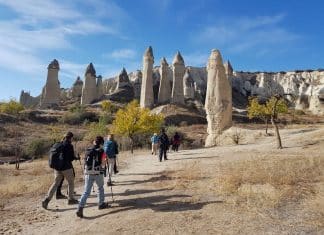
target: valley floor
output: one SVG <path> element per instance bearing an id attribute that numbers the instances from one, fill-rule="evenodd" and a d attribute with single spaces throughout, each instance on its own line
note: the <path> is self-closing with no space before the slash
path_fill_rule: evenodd
<path id="1" fill-rule="evenodd" d="M 111 207 L 104 210 L 97 210 L 97 197 L 92 194 L 84 211 L 85 218 L 81 219 L 75 216 L 76 206 L 68 206 L 65 200 L 51 200 L 48 211 L 41 208 L 41 201 L 44 194 L 33 197 L 18 197 L 9 201 L 0 211 L 0 233 L 43 234 L 324 234 L 324 183 L 323 174 L 319 173 L 315 181 L 307 181 L 307 176 L 313 168 L 324 165 L 324 126 L 314 125 L 281 130 L 284 149 L 280 150 L 275 149 L 275 137 L 261 134 L 262 130 L 248 131 L 245 143 L 238 145 L 223 145 L 212 148 L 189 150 L 181 150 L 177 153 L 169 153 L 169 160 L 160 162 L 148 152 L 137 152 L 134 156 L 127 153 L 120 156 L 120 173 L 114 176 L 115 186 L 113 185 L 114 201 L 112 201 L 110 188 L 105 186 L 106 199 Z M 297 182 L 285 182 L 270 186 L 271 182 L 277 182 L 270 178 L 269 183 L 256 178 L 254 183 L 250 181 L 250 192 L 244 195 L 242 185 L 249 185 L 241 179 L 238 191 L 224 190 L 225 182 L 231 182 L 238 173 L 237 163 L 247 167 L 242 177 L 248 177 L 251 161 L 256 167 L 256 171 L 262 175 L 262 170 L 269 171 L 266 164 L 281 164 L 281 160 L 285 160 L 283 167 L 290 161 L 297 165 L 287 167 L 287 172 L 282 175 L 283 179 L 290 174 L 289 170 L 296 166 L 305 170 L 305 179 Z M 275 194 L 284 187 L 289 188 L 284 196 Z M 223 178 L 230 173 L 224 169 L 233 169 L 233 178 Z M 83 189 L 80 185 L 76 191 L 80 195 Z M 278 168 L 278 174 L 286 171 Z M 294 177 L 299 180 L 298 171 Z M 253 190 L 258 186 L 262 191 Z M 21 166 L 28 167 L 27 163 Z"/>

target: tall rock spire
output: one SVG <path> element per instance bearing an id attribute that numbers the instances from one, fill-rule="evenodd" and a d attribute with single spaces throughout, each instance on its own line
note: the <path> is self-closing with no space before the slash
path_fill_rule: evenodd
<path id="1" fill-rule="evenodd" d="M 195 97 L 195 88 L 194 81 L 192 77 L 190 72 L 190 68 L 187 68 L 183 79 L 184 93 L 184 97 L 187 99 L 194 99 Z"/>
<path id="2" fill-rule="evenodd" d="M 217 137 L 222 131 L 232 126 L 232 89 L 225 73 L 225 69 L 222 61 L 222 57 L 219 51 L 214 49 L 211 53 L 207 66 L 207 88 L 205 106 L 207 116 L 207 120 L 208 124 L 207 131 L 208 135 L 205 144 L 206 147 L 215 146 Z"/>
<path id="3" fill-rule="evenodd" d="M 96 100 L 98 98 L 97 89 L 96 72 L 92 63 L 90 63 L 87 67 L 85 73 L 85 77 L 82 90 L 81 103 L 83 105 L 90 104 Z"/>
<path id="4" fill-rule="evenodd" d="M 154 60 L 153 51 L 151 46 L 149 46 L 146 50 L 143 57 L 143 74 L 141 87 L 140 106 L 140 107 L 145 108 L 152 108 L 154 104 L 153 85 L 153 68 Z"/>
<path id="5" fill-rule="evenodd" d="M 164 104 L 170 101 L 171 95 L 171 91 L 170 82 L 167 75 L 168 75 L 168 64 L 164 56 L 161 61 L 161 65 L 159 70 L 160 76 L 160 84 L 158 96 L 158 103 L 160 104 Z"/>
<path id="6" fill-rule="evenodd" d="M 175 104 L 184 104 L 184 95 L 183 82 L 183 78 L 185 71 L 185 66 L 184 61 L 179 51 L 178 51 L 174 58 L 173 63 L 173 85 L 172 89 L 171 102 Z"/>
<path id="7" fill-rule="evenodd" d="M 48 72 L 47 77 L 46 84 L 43 89 L 41 96 L 40 103 L 40 108 L 50 108 L 59 104 L 60 100 L 60 83 L 58 79 L 58 72 L 60 68 L 58 61 L 55 58 L 48 66 Z"/>

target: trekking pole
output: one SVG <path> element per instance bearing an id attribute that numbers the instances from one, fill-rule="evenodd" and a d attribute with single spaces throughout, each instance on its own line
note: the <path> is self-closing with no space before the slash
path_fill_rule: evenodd
<path id="1" fill-rule="evenodd" d="M 109 173 L 109 164 L 107 168 L 108 176 L 109 179 L 108 179 L 110 183 L 110 187 L 111 191 L 112 201 L 114 202 L 113 192 L 112 188 L 112 184 L 111 177 Z"/>

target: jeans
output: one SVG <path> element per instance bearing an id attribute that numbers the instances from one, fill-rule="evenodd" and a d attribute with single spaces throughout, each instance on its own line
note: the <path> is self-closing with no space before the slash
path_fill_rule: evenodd
<path id="1" fill-rule="evenodd" d="M 99 193 L 98 194 L 99 205 L 102 205 L 100 204 L 104 203 L 104 178 L 103 174 L 99 174 L 97 175 L 85 175 L 85 186 L 84 191 L 81 197 L 79 205 L 79 208 L 84 208 L 85 205 L 88 197 L 89 197 L 94 181 L 97 184 Z"/>
<path id="2" fill-rule="evenodd" d="M 67 179 L 68 183 L 68 199 L 74 199 L 73 192 L 74 194 L 74 177 L 73 170 L 72 168 L 67 170 L 61 171 L 54 170 L 54 182 L 51 186 L 47 194 L 47 197 L 45 197 L 49 200 L 51 200 L 59 185 L 64 177 Z"/>

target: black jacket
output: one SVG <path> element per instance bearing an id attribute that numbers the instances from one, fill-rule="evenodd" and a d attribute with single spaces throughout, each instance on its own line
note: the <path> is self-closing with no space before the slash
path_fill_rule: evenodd
<path id="1" fill-rule="evenodd" d="M 162 133 L 159 137 L 160 148 L 167 149 L 169 146 L 169 141 L 168 136 L 164 133 Z"/>
<path id="2" fill-rule="evenodd" d="M 74 148 L 72 144 L 69 141 L 65 140 L 61 143 L 63 143 L 63 151 L 64 163 L 62 168 L 62 172 L 64 170 L 72 169 L 73 168 L 72 161 L 76 159 L 75 156 L 74 152 Z"/>

